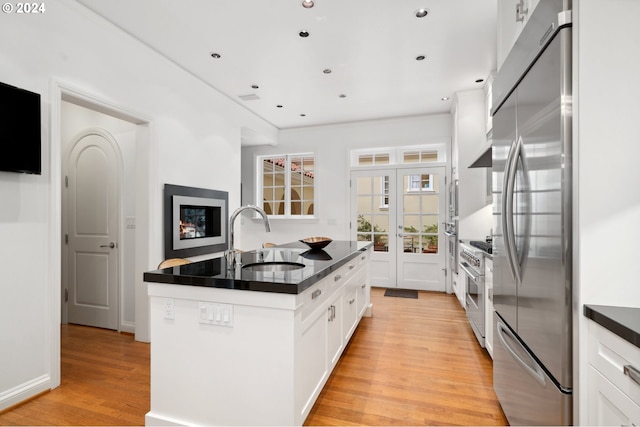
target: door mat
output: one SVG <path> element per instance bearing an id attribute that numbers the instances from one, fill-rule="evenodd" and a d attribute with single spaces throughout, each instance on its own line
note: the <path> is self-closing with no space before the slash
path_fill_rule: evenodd
<path id="1" fill-rule="evenodd" d="M 399 289 L 398 289 L 389 288 L 385 290 L 384 296 L 395 297 L 407 298 L 418 299 L 418 294 L 417 290 Z"/>

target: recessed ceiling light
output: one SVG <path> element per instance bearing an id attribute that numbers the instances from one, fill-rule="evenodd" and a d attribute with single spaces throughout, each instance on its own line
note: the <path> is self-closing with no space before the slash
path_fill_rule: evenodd
<path id="1" fill-rule="evenodd" d="M 306 114 L 303 113 L 299 115 L 302 117 L 306 117 Z"/>
<path id="2" fill-rule="evenodd" d="M 483 79 L 476 79 L 475 82 L 477 83 L 481 83 L 485 80 Z"/>
<path id="3" fill-rule="evenodd" d="M 423 55 L 420 55 L 416 57 L 417 62 L 418 61 L 421 61 L 425 59 L 427 57 Z"/>
<path id="4" fill-rule="evenodd" d="M 346 98 L 346 94 L 340 94 L 339 97 L 342 98 Z"/>
<path id="5" fill-rule="evenodd" d="M 300 37 L 305 38 L 309 36 L 311 34 L 307 31 L 303 30 L 304 31 L 300 31 L 299 34 Z"/>
<path id="6" fill-rule="evenodd" d="M 252 86 L 251 84 L 251 88 L 256 89 L 260 88 L 259 87 L 257 84 L 253 84 Z"/>
<path id="7" fill-rule="evenodd" d="M 276 105 L 277 108 L 283 108 L 283 105 L 277 104 L 279 105 Z"/>
<path id="8" fill-rule="evenodd" d="M 323 72 L 324 74 L 328 74 L 332 73 L 332 70 L 330 69 L 324 69 Z"/>
<path id="9" fill-rule="evenodd" d="M 441 98 L 442 101 L 446 101 L 449 100 L 449 97 L 445 97 L 447 96 Z"/>
<path id="10" fill-rule="evenodd" d="M 415 16 L 418 18 L 422 18 L 428 15 L 428 10 L 423 8 L 420 8 L 422 9 L 418 9 L 415 13 Z"/>
<path id="11" fill-rule="evenodd" d="M 215 53 L 211 53 L 211 57 L 215 59 L 219 59 L 221 56 L 220 54 L 213 52 Z"/>
<path id="12" fill-rule="evenodd" d="M 302 6 L 305 8 L 312 8 L 314 6 L 314 2 L 310 0 L 304 0 L 306 1 L 302 1 Z"/>

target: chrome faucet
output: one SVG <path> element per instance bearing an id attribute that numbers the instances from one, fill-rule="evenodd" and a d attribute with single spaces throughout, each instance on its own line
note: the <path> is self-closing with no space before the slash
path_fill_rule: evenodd
<path id="1" fill-rule="evenodd" d="M 242 206 L 233 212 L 230 217 L 228 227 L 228 235 L 229 247 L 225 254 L 228 270 L 232 270 L 235 269 L 236 261 L 236 251 L 234 247 L 234 223 L 237 216 L 242 212 L 246 210 L 254 210 L 262 216 L 266 232 L 270 232 L 270 225 L 268 217 L 264 210 L 254 205 L 249 205 L 245 206 Z"/>

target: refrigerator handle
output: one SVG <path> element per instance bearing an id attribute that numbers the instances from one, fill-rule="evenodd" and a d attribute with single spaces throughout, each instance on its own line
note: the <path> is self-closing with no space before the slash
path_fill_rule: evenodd
<path id="1" fill-rule="evenodd" d="M 521 282 L 519 266 L 519 259 L 517 253 L 515 238 L 515 232 L 513 222 L 513 205 L 517 164 L 520 157 L 520 151 L 522 144 L 522 137 L 513 141 L 507 160 L 505 168 L 505 176 L 503 182 L 503 192 L 502 215 L 504 242 L 508 261 L 514 279 L 518 284 Z"/>
<path id="2" fill-rule="evenodd" d="M 497 320 L 497 330 L 499 339 L 511 355 L 535 380 L 543 386 L 547 385 L 546 384 L 545 374 L 535 361 L 523 347 L 523 350 L 529 359 L 529 363 L 523 360 L 512 348 L 505 338 L 504 334 L 508 335 L 511 341 L 519 345 L 517 339 L 509 329 L 501 322 Z"/>

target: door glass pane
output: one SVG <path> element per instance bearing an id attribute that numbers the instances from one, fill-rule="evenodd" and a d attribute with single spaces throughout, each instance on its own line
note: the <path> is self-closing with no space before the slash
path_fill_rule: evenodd
<path id="1" fill-rule="evenodd" d="M 389 250 L 388 245 L 389 235 L 387 234 L 382 234 L 376 233 L 372 236 L 374 236 L 374 251 L 381 252 L 388 252 Z"/>
<path id="2" fill-rule="evenodd" d="M 356 181 L 357 189 L 357 194 L 367 194 L 372 193 L 372 181 L 373 183 L 372 177 L 358 177 Z"/>
<path id="3" fill-rule="evenodd" d="M 421 200 L 422 213 L 438 213 L 439 209 L 438 200 L 439 195 L 435 194 L 423 194 L 421 196 L 422 202 Z"/>
<path id="4" fill-rule="evenodd" d="M 373 209 L 373 196 L 365 195 L 367 196 L 358 196 L 357 200 L 358 212 L 362 212 L 371 213 Z"/>
<path id="5" fill-rule="evenodd" d="M 388 232 L 389 230 L 389 219 L 388 215 L 379 215 L 379 214 L 373 216 L 373 231 L 376 232 Z"/>
<path id="6" fill-rule="evenodd" d="M 403 197 L 403 211 L 405 212 L 420 213 L 420 199 L 419 194 L 405 194 Z"/>
<path id="7" fill-rule="evenodd" d="M 421 228 L 420 221 L 420 215 L 403 215 L 403 232 L 408 233 L 419 233 Z"/>
<path id="8" fill-rule="evenodd" d="M 370 241 L 374 242 L 374 251 L 379 251 L 387 252 L 389 239 L 389 200 L 388 196 L 389 192 L 389 178 L 385 175 L 377 175 L 379 176 L 358 177 L 356 181 L 357 197 L 356 196 L 357 210 L 357 237 L 359 241 Z"/>

